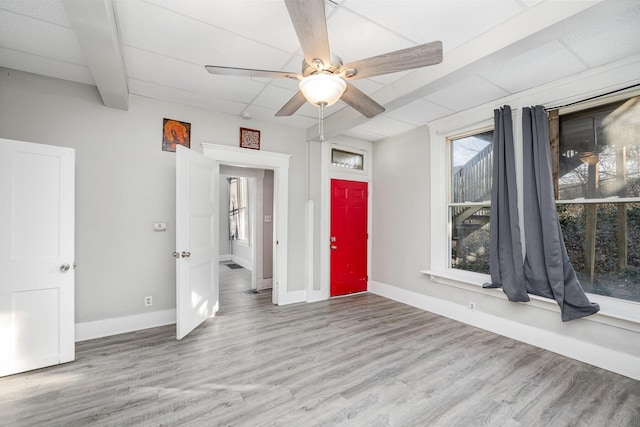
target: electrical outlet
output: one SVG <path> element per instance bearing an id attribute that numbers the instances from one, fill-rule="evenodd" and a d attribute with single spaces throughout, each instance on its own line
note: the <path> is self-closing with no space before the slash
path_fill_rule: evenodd
<path id="1" fill-rule="evenodd" d="M 472 311 L 476 311 L 476 303 L 471 301 L 470 300 L 468 307 L 469 310 Z"/>
<path id="2" fill-rule="evenodd" d="M 153 305 L 153 300 L 152 296 L 148 296 L 144 297 L 144 303 L 145 307 L 149 307 Z"/>

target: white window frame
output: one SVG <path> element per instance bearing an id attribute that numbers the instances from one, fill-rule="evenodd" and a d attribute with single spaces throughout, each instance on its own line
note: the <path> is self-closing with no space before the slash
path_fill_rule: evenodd
<path id="1" fill-rule="evenodd" d="M 451 145 L 454 141 L 495 130 L 494 127 L 495 126 L 491 125 L 460 134 L 449 136 L 445 138 L 446 144 L 446 155 L 447 177 L 446 186 L 447 184 L 447 198 L 446 211 L 447 219 L 448 241 L 448 257 L 447 268 L 452 270 L 475 274 L 480 274 L 468 270 L 464 270 L 452 267 L 452 255 L 453 249 L 452 244 L 453 230 L 453 226 L 449 212 L 451 208 L 460 206 L 465 207 L 477 206 L 482 207 L 487 207 L 491 208 L 491 201 L 485 202 L 452 202 L 452 159 L 452 154 Z"/>
<path id="2" fill-rule="evenodd" d="M 450 244 L 448 209 L 450 187 L 449 178 L 449 159 L 447 139 L 463 134 L 474 133 L 479 129 L 493 127 L 493 110 L 502 104 L 512 106 L 513 129 L 516 170 L 516 182 L 518 190 L 518 207 L 521 213 L 523 206 L 522 183 L 522 107 L 534 105 L 561 105 L 572 104 L 601 95 L 604 82 L 602 76 L 592 76 L 586 75 L 578 84 L 571 80 L 572 86 L 562 80 L 543 88 L 537 88 L 488 104 L 471 109 L 428 124 L 430 132 L 431 204 L 431 242 L 429 264 L 422 272 L 431 278 L 430 286 L 443 285 L 465 289 L 503 299 L 506 299 L 501 289 L 483 289 L 482 285 L 490 281 L 490 275 L 450 268 L 450 253 L 447 249 Z M 588 316 L 589 320 L 625 328 L 637 329 L 640 325 L 640 303 L 593 294 L 588 294 L 590 300 L 601 305 L 601 311 L 595 316 Z M 581 106 L 573 105 L 560 112 L 589 108 L 601 104 L 612 102 L 623 97 L 628 97 L 640 93 L 637 89 L 623 92 L 582 103 Z M 530 305 L 557 312 L 557 305 L 554 301 L 530 294 Z M 520 214 L 520 227 L 523 248 L 525 244 L 523 216 Z M 586 89 L 580 93 L 572 93 L 577 85 Z M 443 186 L 443 176 L 448 182 Z"/>

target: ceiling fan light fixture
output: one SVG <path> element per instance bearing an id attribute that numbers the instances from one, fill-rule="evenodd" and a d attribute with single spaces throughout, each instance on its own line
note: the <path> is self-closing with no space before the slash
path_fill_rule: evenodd
<path id="1" fill-rule="evenodd" d="M 305 97 L 311 104 L 318 105 L 329 106 L 335 104 L 340 98 L 346 89 L 346 84 L 344 80 L 336 75 L 328 73 L 319 73 L 302 78 L 299 84 L 299 89 Z"/>

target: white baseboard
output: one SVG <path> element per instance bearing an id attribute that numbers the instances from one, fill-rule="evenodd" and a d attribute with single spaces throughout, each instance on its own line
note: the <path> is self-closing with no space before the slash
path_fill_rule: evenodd
<path id="1" fill-rule="evenodd" d="M 486 313 L 471 311 L 464 306 L 404 289 L 374 281 L 369 281 L 369 292 L 464 323 L 544 349 L 614 372 L 640 381 L 640 357 L 606 348 L 601 346 L 583 341 Z"/>
<path id="2" fill-rule="evenodd" d="M 76 342 L 108 336 L 161 326 L 172 324 L 176 323 L 176 309 L 170 309 L 141 314 L 101 320 L 88 322 L 78 323 L 75 326 L 75 338 Z"/>
<path id="3" fill-rule="evenodd" d="M 222 262 L 231 261 L 231 255 L 229 254 L 219 254 L 219 262 Z"/>

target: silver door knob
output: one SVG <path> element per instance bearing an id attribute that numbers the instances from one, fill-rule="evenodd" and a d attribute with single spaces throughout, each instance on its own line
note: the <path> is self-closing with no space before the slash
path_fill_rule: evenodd
<path id="1" fill-rule="evenodd" d="M 68 264 L 62 264 L 60 267 L 60 271 L 63 272 L 63 273 L 68 271 L 72 267 Z"/>
<path id="2" fill-rule="evenodd" d="M 181 254 L 182 257 L 185 258 L 190 257 L 191 253 L 190 255 L 190 252 L 183 251 Z"/>
<path id="3" fill-rule="evenodd" d="M 336 245 L 332 245 L 329 247 L 333 250 L 336 250 L 337 248 L 337 246 Z"/>
<path id="4" fill-rule="evenodd" d="M 180 253 L 178 252 L 173 252 L 172 254 L 174 258 L 179 259 L 180 257 Z"/>

